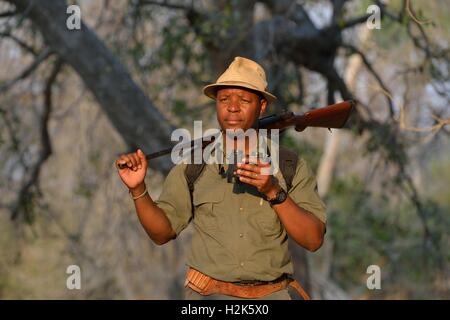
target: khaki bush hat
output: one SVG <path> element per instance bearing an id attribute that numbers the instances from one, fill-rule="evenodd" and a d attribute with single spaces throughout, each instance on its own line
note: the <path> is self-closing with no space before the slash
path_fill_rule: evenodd
<path id="1" fill-rule="evenodd" d="M 235 57 L 233 61 L 222 75 L 217 79 L 216 83 L 205 86 L 203 89 L 204 94 L 212 99 L 216 99 L 216 95 L 218 87 L 231 86 L 235 86 L 250 89 L 261 93 L 266 99 L 270 103 L 276 100 L 275 96 L 266 90 L 267 88 L 267 82 L 265 72 L 263 68 L 259 64 L 252 60 L 241 57 Z"/>

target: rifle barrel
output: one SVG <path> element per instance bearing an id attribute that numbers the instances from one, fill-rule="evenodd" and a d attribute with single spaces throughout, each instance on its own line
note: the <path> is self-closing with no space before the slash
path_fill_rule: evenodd
<path id="1" fill-rule="evenodd" d="M 352 101 L 352 99 L 321 108 L 311 110 L 303 114 L 297 115 L 292 112 L 288 111 L 278 114 L 270 115 L 259 119 L 258 124 L 258 128 L 265 129 L 278 129 L 283 130 L 294 125 L 296 131 L 302 131 L 308 127 L 341 128 L 344 126 L 356 102 Z M 210 135 L 178 145 L 179 148 L 189 147 L 195 148 L 201 146 L 203 148 L 214 140 L 215 135 Z M 170 147 L 159 151 L 146 155 L 146 159 L 149 160 L 171 153 L 174 147 Z M 119 168 L 125 168 L 126 164 L 122 165 L 119 165 Z"/>

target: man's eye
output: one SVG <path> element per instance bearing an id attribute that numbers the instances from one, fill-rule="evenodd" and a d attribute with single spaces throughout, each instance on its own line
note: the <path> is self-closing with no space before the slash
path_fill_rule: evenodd
<path id="1" fill-rule="evenodd" d="M 247 100 L 243 99 L 242 102 L 246 103 L 250 103 L 250 100 Z"/>

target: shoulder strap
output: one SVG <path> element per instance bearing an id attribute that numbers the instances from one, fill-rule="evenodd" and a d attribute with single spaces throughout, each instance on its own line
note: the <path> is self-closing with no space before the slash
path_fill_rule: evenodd
<path id="1" fill-rule="evenodd" d="M 298 156 L 296 152 L 290 150 L 280 146 L 279 151 L 279 157 L 280 169 L 286 183 L 288 191 L 291 189 L 294 176 L 295 176 L 297 165 L 298 160 Z"/>
<path id="2" fill-rule="evenodd" d="M 193 194 L 195 181 L 199 178 L 204 169 L 206 164 L 203 162 L 200 164 L 187 164 L 185 170 L 185 176 L 187 183 L 189 191 L 191 203 L 193 204 Z M 192 210 L 192 215 L 194 215 L 194 206 L 192 205 Z"/>
<path id="3" fill-rule="evenodd" d="M 194 190 L 194 184 L 201 174 L 206 164 L 204 163 L 200 163 L 202 164 L 187 164 L 185 170 L 185 175 L 188 187 L 192 198 L 192 194 Z"/>

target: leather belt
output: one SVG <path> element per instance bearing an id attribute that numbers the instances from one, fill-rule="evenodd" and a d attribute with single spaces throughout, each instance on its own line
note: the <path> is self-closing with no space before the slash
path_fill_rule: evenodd
<path id="1" fill-rule="evenodd" d="M 261 284 L 255 284 L 247 285 L 242 283 L 238 284 L 231 282 L 226 282 L 212 278 L 192 268 L 188 268 L 186 278 L 185 286 L 190 288 L 200 294 L 205 296 L 213 294 L 220 294 L 242 298 L 260 298 L 283 289 L 289 286 L 293 287 L 301 295 L 304 300 L 310 300 L 309 296 L 303 289 L 299 283 L 293 279 L 286 277 L 282 277 L 278 280 Z"/>
<path id="2" fill-rule="evenodd" d="M 247 285 L 251 286 L 255 285 L 272 284 L 278 282 L 282 281 L 280 280 L 288 279 L 288 275 L 287 274 L 283 274 L 282 276 L 274 280 L 270 281 L 251 280 L 243 280 L 231 283 L 238 285 Z"/>

